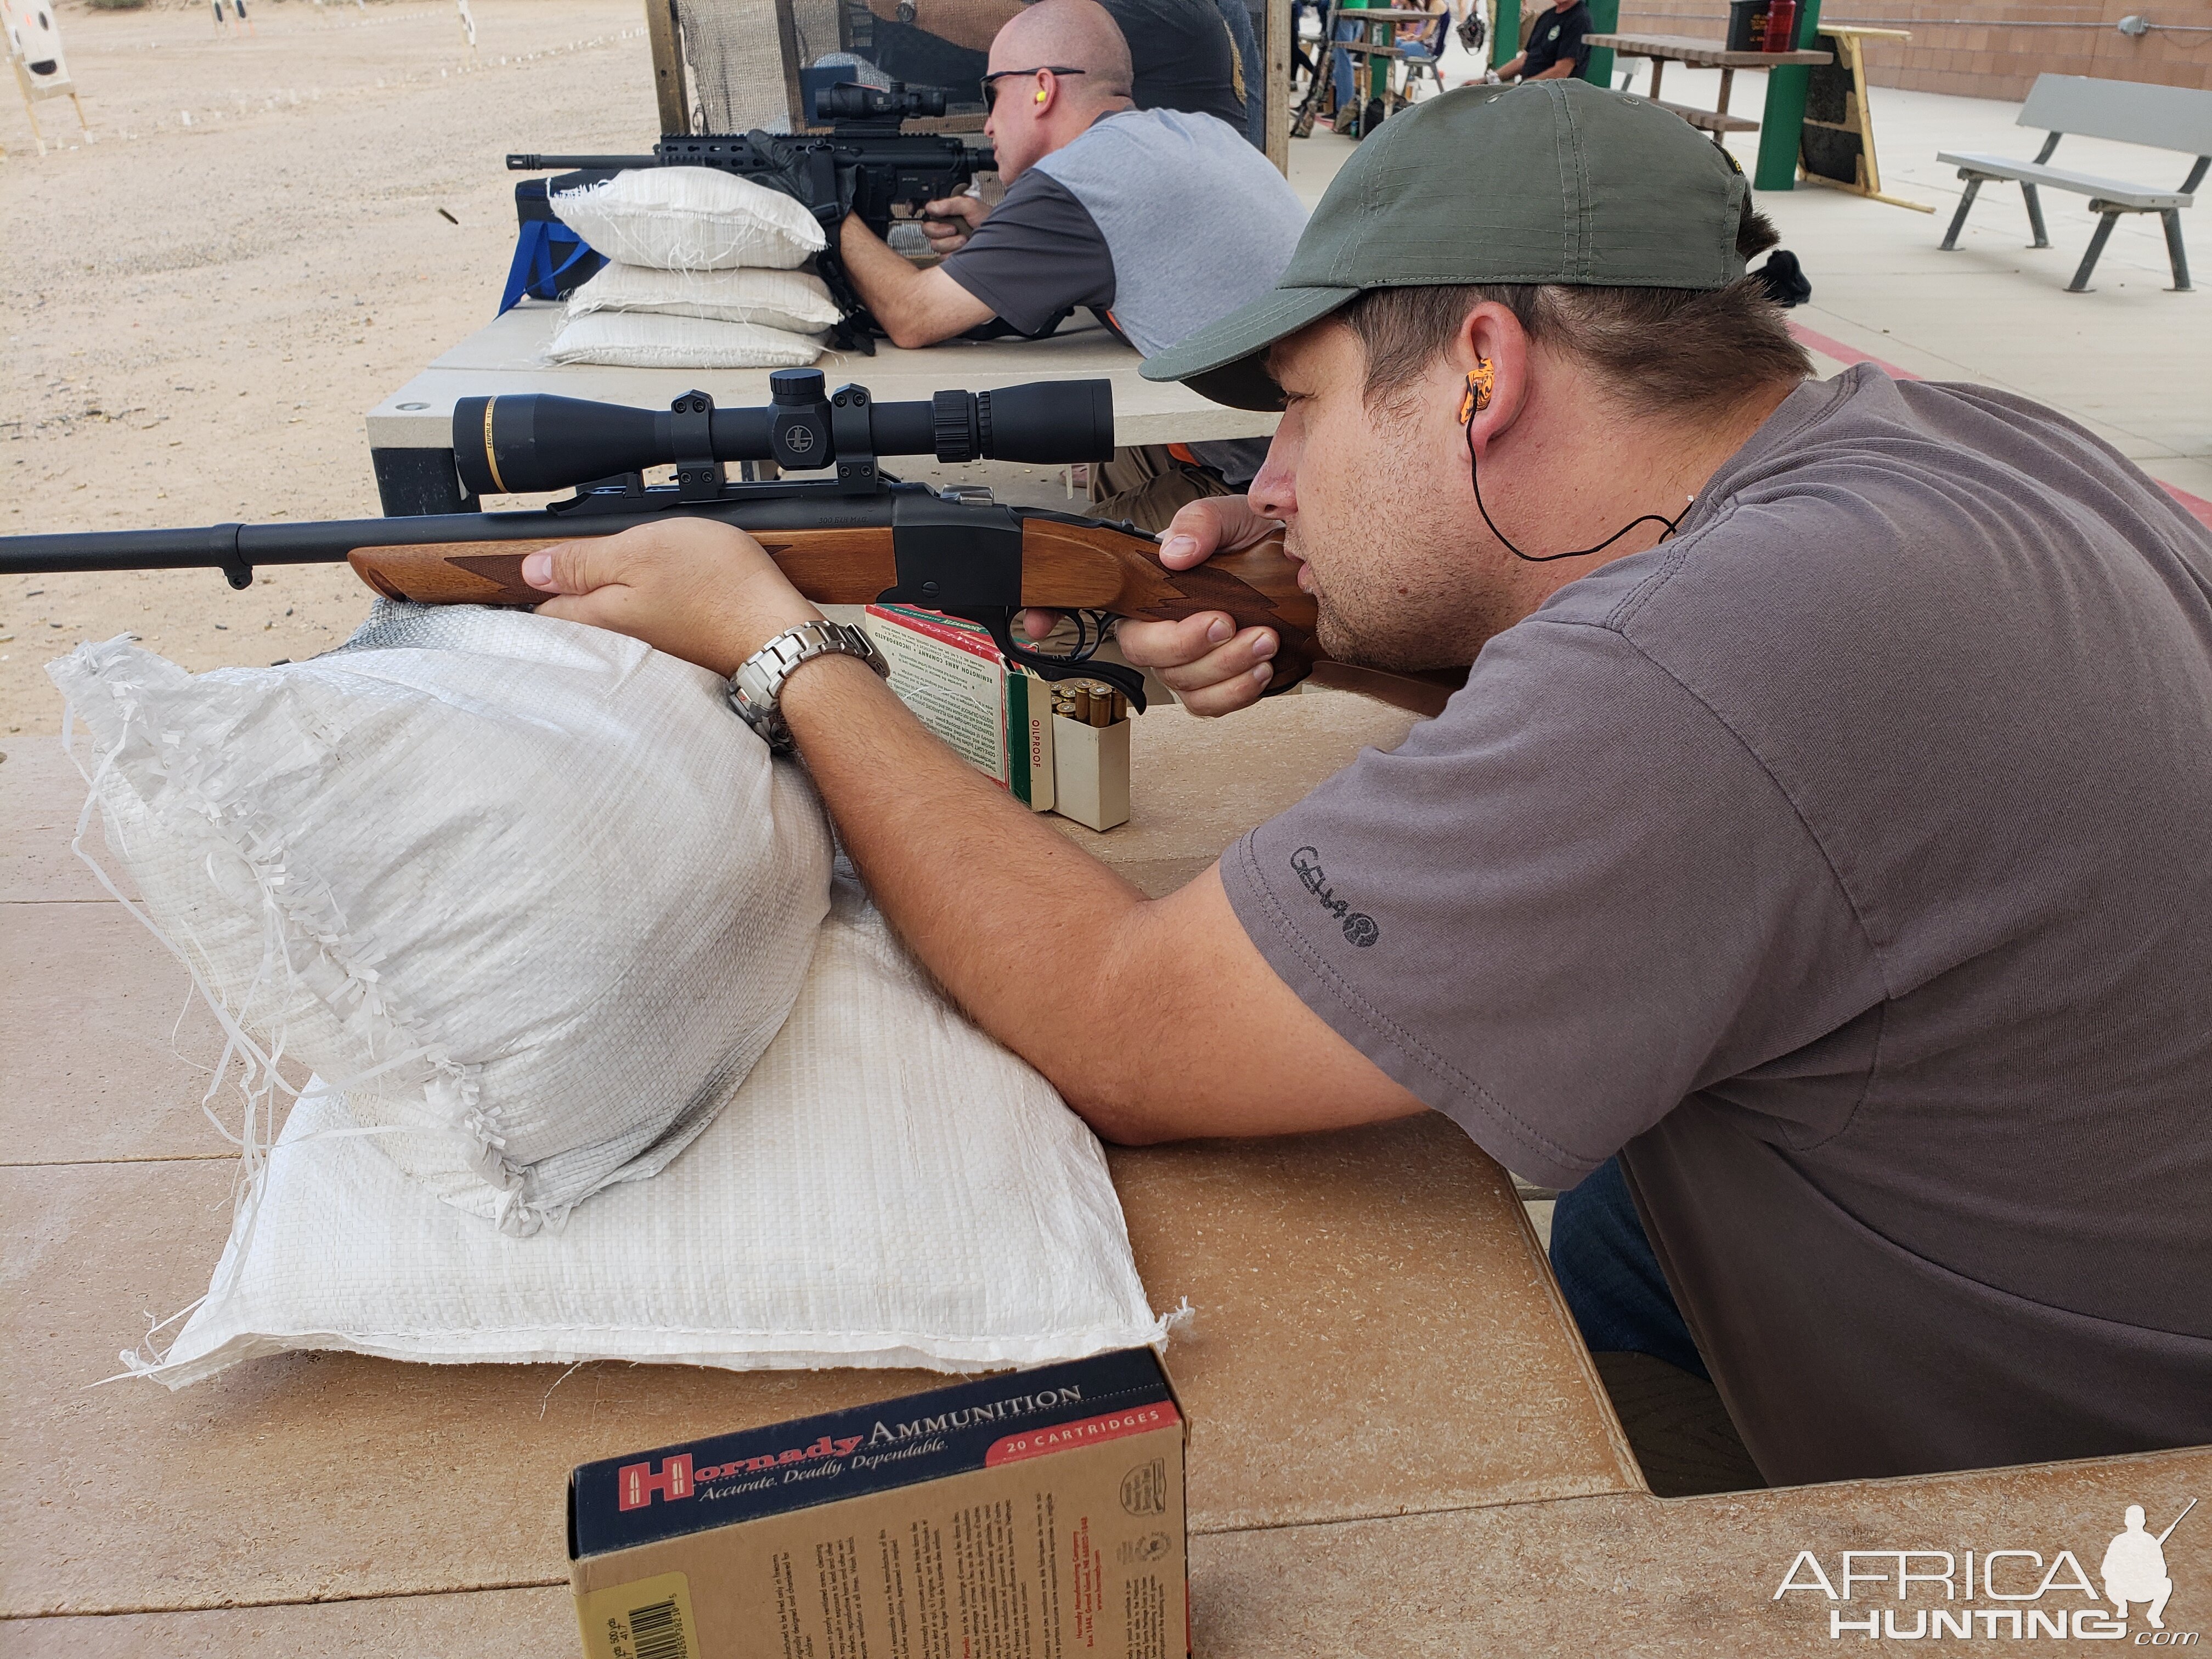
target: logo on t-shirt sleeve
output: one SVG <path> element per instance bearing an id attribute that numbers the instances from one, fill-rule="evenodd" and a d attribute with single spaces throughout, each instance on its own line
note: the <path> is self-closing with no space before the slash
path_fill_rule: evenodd
<path id="1" fill-rule="evenodd" d="M 1323 870 L 1317 849 L 1309 846 L 1298 848 L 1290 856 L 1291 867 L 1306 890 L 1340 922 L 1346 939 L 1356 947 L 1364 948 L 1373 945 L 1379 938 L 1379 926 L 1371 915 L 1352 909 L 1349 902 L 1336 896 Z"/>

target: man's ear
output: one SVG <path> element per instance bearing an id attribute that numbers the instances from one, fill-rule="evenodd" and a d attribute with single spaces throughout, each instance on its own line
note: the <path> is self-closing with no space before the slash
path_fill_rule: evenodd
<path id="1" fill-rule="evenodd" d="M 1468 431 L 1479 454 L 1514 423 L 1528 404 L 1530 356 L 1528 336 L 1510 308 L 1496 301 L 1486 301 L 1471 308 L 1463 319 L 1448 352 L 1456 375 L 1471 386 L 1486 387 L 1487 395 L 1462 401 L 1459 407 L 1466 413 Z"/>

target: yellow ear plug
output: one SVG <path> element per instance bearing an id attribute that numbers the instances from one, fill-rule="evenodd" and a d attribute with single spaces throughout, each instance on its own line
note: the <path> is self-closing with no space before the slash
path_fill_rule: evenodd
<path id="1" fill-rule="evenodd" d="M 1495 369 L 1491 359 L 1478 359 L 1477 368 L 1466 375 L 1466 387 L 1459 413 L 1459 421 L 1463 426 L 1470 422 L 1476 413 L 1487 407 L 1494 391 Z"/>

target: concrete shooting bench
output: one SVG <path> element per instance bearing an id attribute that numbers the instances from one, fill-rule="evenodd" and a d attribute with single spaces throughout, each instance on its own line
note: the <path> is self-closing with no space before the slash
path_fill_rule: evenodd
<path id="1" fill-rule="evenodd" d="M 1826 51 L 1796 50 L 1778 52 L 1733 51 L 1709 40 L 1668 34 L 1601 33 L 1586 35 L 1586 42 L 1594 48 L 1609 48 L 1620 57 L 1643 57 L 1651 60 L 1651 82 L 1647 99 L 1708 134 L 1717 146 L 1729 133 L 1759 131 L 1759 122 L 1729 113 L 1735 72 L 1740 69 L 1768 69 L 1788 65 L 1828 65 L 1833 59 Z M 1670 62 L 1721 70 L 1717 111 L 1663 100 L 1659 95 L 1664 66 Z"/>
<path id="2" fill-rule="evenodd" d="M 878 1370 L 739 1373 L 672 1365 L 430 1366 L 329 1352 L 258 1359 L 175 1394 L 136 1378 L 96 1387 L 147 1327 L 202 1294 L 229 1228 L 234 1160 L 198 1104 L 220 1038 L 185 1003 L 182 970 L 68 851 L 85 789 L 52 738 L 21 736 L 0 765 L 0 951 L 11 994 L 0 1002 L 1 1396 L 8 1479 L 0 1502 L 0 1648 L 12 1659 L 386 1659 L 395 1654 L 567 1659 L 579 1650 L 564 1538 L 563 1485 L 577 1462 L 915 1392 L 944 1378 Z M 2212 1449 L 1998 1471 L 1667 1499 L 1653 1497 L 1507 1175 L 1438 1116 L 1348 1132 L 1110 1152 L 1138 1264 L 1154 1304 L 1194 1304 L 1166 1354 L 1188 1414 L 1194 1645 L 1207 1659 L 1670 1652 L 1756 1656 L 1834 1654 L 1832 1614 L 1857 1636 L 1886 1607 L 1863 1583 L 1852 1602 L 1776 1591 L 1805 1550 L 1834 1578 L 1842 1550 L 1989 1550 L 2072 1551 L 2093 1573 L 2128 1504 L 2144 1504 L 2155 1530 L 2212 1485 Z M 1231 840 L 1371 745 L 1398 743 L 1410 717 L 1346 694 L 1288 696 L 1215 723 L 1159 708 L 1135 725 L 1135 817 L 1106 835 L 1066 830 L 1152 894 L 1188 879 Z M 2201 1509 L 2168 1540 L 2169 1631 L 2212 1628 L 2212 1530 Z"/>
<path id="3" fill-rule="evenodd" d="M 538 392 L 665 410 L 686 391 L 704 389 L 722 409 L 769 404 L 769 369 L 635 368 L 546 363 L 542 355 L 566 318 L 565 305 L 526 300 L 464 339 L 368 412 L 366 425 L 382 508 L 387 515 L 477 511 L 477 502 L 465 495 L 453 462 L 452 415 L 462 398 Z M 1146 381 L 1138 372 L 1142 356 L 1097 323 L 1073 319 L 1046 340 L 951 341 L 910 351 L 878 341 L 875 356 L 825 351 L 815 364 L 831 387 L 858 381 L 879 401 L 926 401 L 939 389 L 982 391 L 1031 381 L 1105 378 L 1112 380 L 1116 441 L 1128 447 L 1268 436 L 1279 417 L 1274 413 L 1225 409 L 1178 385 Z M 898 476 L 920 476 L 933 458 L 887 459 L 886 466 Z"/>
<path id="4" fill-rule="evenodd" d="M 2021 184 L 2036 248 L 2050 247 L 2039 194 L 2044 186 L 2087 196 L 2100 221 L 2066 292 L 2087 292 L 2089 278 L 2121 214 L 2154 212 L 2160 216 L 2176 292 L 2191 289 L 2179 218 L 2212 167 L 2212 91 L 2045 73 L 2035 81 L 2016 124 L 2047 131 L 2045 141 L 2033 161 L 1989 155 L 1939 152 L 1937 161 L 1956 166 L 1966 188 L 1940 246 L 1952 252 L 1983 184 L 2011 179 Z M 2069 171 L 2048 165 L 2063 137 L 2075 135 L 2168 150 L 2194 158 L 2179 188 L 2165 189 Z"/>

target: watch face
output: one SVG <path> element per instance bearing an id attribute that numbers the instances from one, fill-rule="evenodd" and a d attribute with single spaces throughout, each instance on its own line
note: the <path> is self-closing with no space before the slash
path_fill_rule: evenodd
<path id="1" fill-rule="evenodd" d="M 916 14 L 915 0 L 899 0 L 896 11 L 896 19 L 900 24 L 910 26 L 914 24 Z"/>

